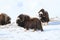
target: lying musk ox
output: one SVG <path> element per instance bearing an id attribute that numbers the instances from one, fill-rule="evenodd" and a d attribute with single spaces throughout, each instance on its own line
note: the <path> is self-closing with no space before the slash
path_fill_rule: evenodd
<path id="1" fill-rule="evenodd" d="M 22 14 L 18 16 L 19 20 L 18 18 L 16 22 L 19 26 L 21 26 L 27 30 L 32 29 L 36 30 L 40 30 L 43 31 L 42 27 L 41 22 L 40 20 L 36 18 L 32 18 L 32 20 L 28 15 L 24 15 Z"/>
<path id="2" fill-rule="evenodd" d="M 3 13 L 1 13 L 0 16 L 0 25 L 5 25 L 11 23 L 10 19 L 11 19 L 7 14 Z"/>
<path id="3" fill-rule="evenodd" d="M 48 25 L 49 20 L 49 17 L 48 12 L 43 9 L 42 9 L 37 13 L 39 13 L 39 17 L 40 17 L 42 22 L 45 23 L 46 21 Z"/>

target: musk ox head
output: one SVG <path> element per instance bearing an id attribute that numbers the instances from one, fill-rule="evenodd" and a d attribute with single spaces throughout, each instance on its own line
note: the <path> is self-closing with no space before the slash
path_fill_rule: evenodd
<path id="1" fill-rule="evenodd" d="M 25 22 L 31 19 L 30 18 L 28 15 L 21 14 L 18 16 L 18 20 L 17 18 L 16 22 L 18 25 L 19 26 L 24 27 L 25 26 Z"/>
<path id="2" fill-rule="evenodd" d="M 0 25 L 3 25 L 11 23 L 11 20 L 10 22 L 11 18 L 7 15 L 8 14 L 2 13 L 0 15 Z"/>
<path id="3" fill-rule="evenodd" d="M 39 13 L 39 17 L 43 17 L 44 16 L 45 18 L 44 14 L 45 10 L 43 9 L 42 9 L 37 13 Z"/>
<path id="4" fill-rule="evenodd" d="M 21 22 L 29 20 L 31 18 L 27 15 L 21 14 L 17 17 L 21 20 Z"/>

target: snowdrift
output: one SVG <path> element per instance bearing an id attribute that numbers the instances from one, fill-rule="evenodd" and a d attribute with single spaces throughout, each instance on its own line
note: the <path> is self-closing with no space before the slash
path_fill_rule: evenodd
<path id="1" fill-rule="evenodd" d="M 10 24 L 2 26 L 0 24 L 0 40 L 60 40 L 60 21 L 52 21 L 54 22 L 49 22 L 49 24 L 45 26 L 43 26 L 44 31 L 43 32 L 39 31 L 32 32 L 32 30 L 24 31 L 25 29 L 21 27 L 17 26 L 18 25 L 14 22 Z"/>

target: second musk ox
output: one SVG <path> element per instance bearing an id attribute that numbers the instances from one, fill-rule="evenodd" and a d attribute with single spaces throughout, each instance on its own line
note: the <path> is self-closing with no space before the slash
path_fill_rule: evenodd
<path id="1" fill-rule="evenodd" d="M 11 19 L 7 14 L 3 13 L 1 13 L 0 16 L 0 25 L 5 25 L 11 23 L 10 19 Z"/>
<path id="2" fill-rule="evenodd" d="M 42 9 L 38 12 L 39 14 L 40 19 L 41 18 L 42 23 L 47 23 L 47 25 L 49 21 L 49 17 L 48 12 L 43 9 Z"/>
<path id="3" fill-rule="evenodd" d="M 16 23 L 20 26 L 21 26 L 27 30 L 32 29 L 36 30 L 40 30 L 43 31 L 42 24 L 41 26 L 41 21 L 37 18 L 31 18 L 27 15 L 24 15 L 22 14 L 17 17 L 20 18 L 16 20 Z"/>

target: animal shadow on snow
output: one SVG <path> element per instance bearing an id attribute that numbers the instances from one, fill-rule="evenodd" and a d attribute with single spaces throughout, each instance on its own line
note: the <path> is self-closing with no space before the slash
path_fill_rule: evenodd
<path id="1" fill-rule="evenodd" d="M 55 22 L 50 22 L 47 24 L 52 26 L 52 28 L 48 27 L 49 28 L 44 29 L 44 32 L 49 31 L 55 31 L 60 30 L 60 27 L 56 26 L 57 27 L 53 27 L 56 25 L 60 25 L 60 21 L 53 21 Z"/>
<path id="2" fill-rule="evenodd" d="M 48 25 L 60 25 L 60 21 L 55 21 L 53 22 L 49 22 Z"/>
<path id="3" fill-rule="evenodd" d="M 58 31 L 56 30 L 60 31 L 60 29 L 58 28 L 54 28 L 52 29 L 45 29 L 44 32 L 53 31 Z"/>

